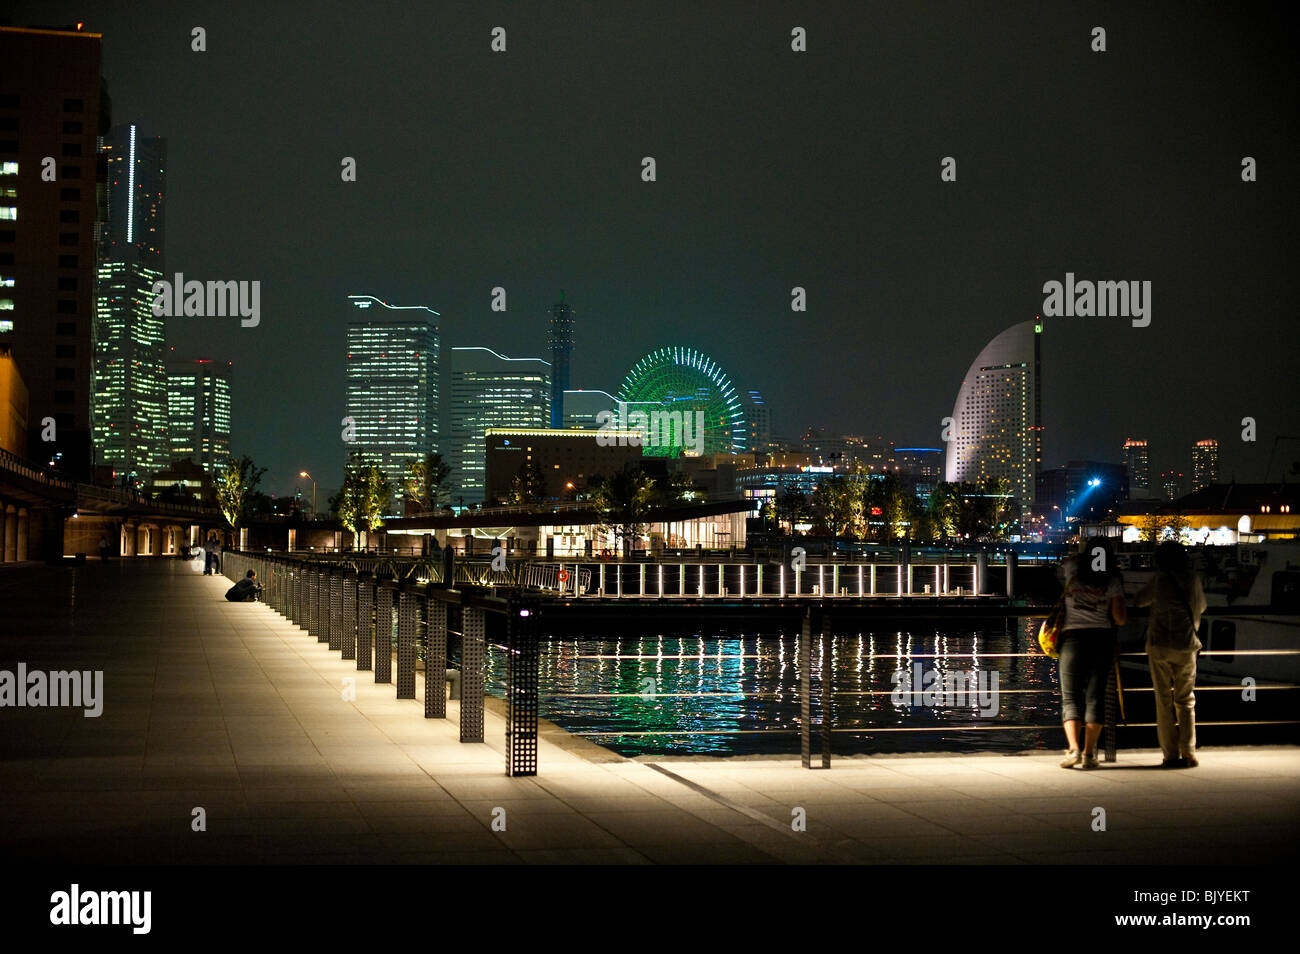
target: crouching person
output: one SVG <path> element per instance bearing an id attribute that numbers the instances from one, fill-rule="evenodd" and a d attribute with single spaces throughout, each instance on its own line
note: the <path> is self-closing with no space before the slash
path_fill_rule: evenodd
<path id="1" fill-rule="evenodd" d="M 250 569 L 244 578 L 235 583 L 226 593 L 226 600 L 239 602 L 259 600 L 262 590 L 262 585 L 256 580 L 256 572 Z"/>

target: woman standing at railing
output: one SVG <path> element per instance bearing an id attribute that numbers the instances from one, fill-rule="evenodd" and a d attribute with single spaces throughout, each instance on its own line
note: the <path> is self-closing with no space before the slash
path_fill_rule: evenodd
<path id="1" fill-rule="evenodd" d="M 1114 659 L 1115 643 L 1114 627 L 1123 625 L 1126 620 L 1123 582 L 1108 541 L 1100 537 L 1089 539 L 1080 553 L 1063 563 L 1066 582 L 1064 595 L 1066 615 L 1060 638 L 1059 672 L 1062 698 L 1062 717 L 1068 748 L 1061 767 L 1091 769 L 1099 767 L 1096 751 L 1102 728 L 1104 694 L 1107 678 Z M 1079 734 L 1081 723 L 1084 730 L 1081 746 Z"/>

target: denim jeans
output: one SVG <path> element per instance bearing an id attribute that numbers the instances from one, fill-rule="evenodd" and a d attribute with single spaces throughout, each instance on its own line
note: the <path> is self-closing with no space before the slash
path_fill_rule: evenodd
<path id="1" fill-rule="evenodd" d="M 1087 723 L 1100 724 L 1103 720 L 1104 692 L 1110 667 L 1113 663 L 1115 642 L 1112 629 L 1074 629 L 1063 631 L 1060 638 L 1059 670 L 1062 700 L 1062 722 L 1081 719 Z"/>

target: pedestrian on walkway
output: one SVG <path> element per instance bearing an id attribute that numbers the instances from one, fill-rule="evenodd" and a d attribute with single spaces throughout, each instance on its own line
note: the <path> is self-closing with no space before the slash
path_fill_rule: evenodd
<path id="1" fill-rule="evenodd" d="M 1114 662 L 1116 640 L 1114 628 L 1124 624 L 1126 617 L 1122 574 L 1118 571 L 1110 544 L 1105 538 L 1095 537 L 1087 540 L 1080 552 L 1062 565 L 1066 580 L 1064 596 L 1066 613 L 1060 639 L 1059 674 L 1062 698 L 1062 719 L 1068 747 L 1061 767 L 1091 769 L 1099 768 L 1096 751 L 1102 728 L 1104 693 L 1109 672 Z"/>
<path id="2" fill-rule="evenodd" d="M 226 594 L 226 600 L 231 601 L 259 601 L 262 591 L 262 585 L 256 580 L 256 571 L 249 569 L 244 578 L 235 583 Z"/>
<path id="3" fill-rule="evenodd" d="M 217 553 L 218 541 L 216 531 L 209 531 L 204 548 L 205 561 L 204 568 L 204 575 L 212 575 L 214 566 L 217 564 Z"/>
<path id="4" fill-rule="evenodd" d="M 101 558 L 101 562 L 106 562 L 107 560 L 109 546 L 106 534 L 102 534 L 99 539 L 98 546 Z"/>
<path id="5" fill-rule="evenodd" d="M 1155 555 L 1156 574 L 1135 596 L 1137 606 L 1152 606 L 1147 628 L 1146 649 L 1156 702 L 1157 732 L 1165 769 L 1197 767 L 1194 707 L 1195 703 L 1196 655 L 1202 646 L 1197 633 L 1207 603 L 1199 577 L 1193 570 L 1185 547 L 1177 541 L 1166 541 L 1157 547 Z"/>

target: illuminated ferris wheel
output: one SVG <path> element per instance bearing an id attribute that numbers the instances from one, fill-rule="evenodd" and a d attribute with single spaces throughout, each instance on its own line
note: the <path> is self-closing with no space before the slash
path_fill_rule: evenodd
<path id="1" fill-rule="evenodd" d="M 635 412 L 678 411 L 692 413 L 702 410 L 704 423 L 703 454 L 742 453 L 748 449 L 748 434 L 741 395 L 728 376 L 712 359 L 692 348 L 668 347 L 656 350 L 638 361 L 627 375 L 619 391 L 618 399 L 628 404 L 629 416 Z M 679 439 L 643 447 L 643 455 L 676 457 L 693 448 L 684 446 Z"/>

